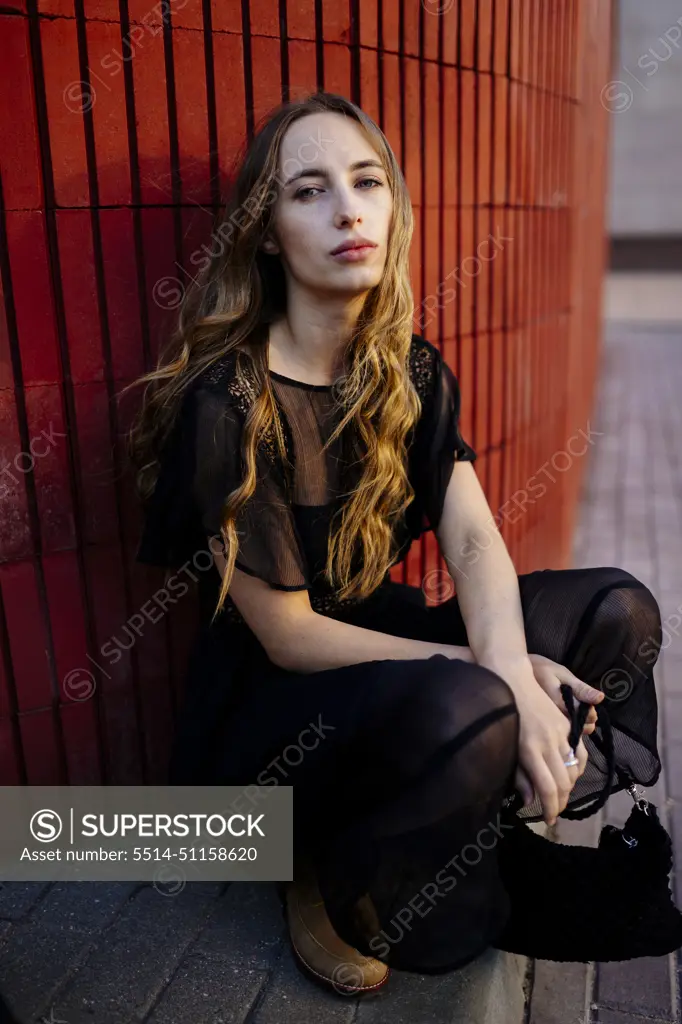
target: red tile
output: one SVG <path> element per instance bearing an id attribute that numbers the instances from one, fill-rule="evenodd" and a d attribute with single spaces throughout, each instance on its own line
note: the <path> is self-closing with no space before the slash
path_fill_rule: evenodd
<path id="1" fill-rule="evenodd" d="M 166 74 L 162 35 L 148 33 L 144 40 L 144 45 L 137 48 L 131 64 L 134 82 L 139 175 L 141 200 L 144 205 L 165 205 L 170 203 L 173 197 L 171 176 Z"/>
<path id="2" fill-rule="evenodd" d="M 287 0 L 286 8 L 287 14 L 287 30 L 289 40 L 298 39 L 315 40 L 315 0 Z"/>
<path id="3" fill-rule="evenodd" d="M 29 388 L 25 396 L 27 427 L 30 439 L 29 448 L 34 455 L 33 473 L 43 554 L 74 548 L 76 543 L 76 527 L 74 515 L 72 485 L 71 446 L 77 447 L 77 439 L 73 432 L 74 424 L 67 424 L 61 389 L 57 384 Z"/>
<path id="4" fill-rule="evenodd" d="M 0 274 L 0 391 L 13 387 L 13 373 L 11 359 L 10 343 L 6 304 L 3 288 L 2 276 Z"/>
<path id="5" fill-rule="evenodd" d="M 381 0 L 382 4 L 383 26 L 383 45 L 384 49 L 395 53 L 399 52 L 399 32 L 400 0 Z"/>
<path id="6" fill-rule="evenodd" d="M 460 34 L 460 63 L 463 68 L 474 69 L 476 61 L 475 42 L 477 0 L 460 0 L 461 13 Z"/>
<path id="7" fill-rule="evenodd" d="M 441 28 L 443 39 L 443 63 L 450 65 L 456 65 L 458 57 L 458 10 L 459 0 L 451 0 L 447 8 L 440 16 Z"/>
<path id="8" fill-rule="evenodd" d="M 425 171 L 426 179 L 425 183 L 426 193 L 425 200 L 427 205 L 436 205 L 439 201 L 440 173 L 440 136 L 439 113 L 440 107 L 439 68 L 433 64 L 426 64 L 424 69 L 425 109 L 424 142 Z"/>
<path id="9" fill-rule="evenodd" d="M 476 162 L 477 166 L 477 203 L 482 206 L 491 203 L 491 142 L 492 120 L 492 80 L 491 76 L 484 74 L 477 77 L 478 104 L 478 124 Z"/>
<path id="10" fill-rule="evenodd" d="M 95 146 L 99 200 L 102 205 L 127 204 L 131 202 L 130 160 L 121 41 L 119 26 L 110 22 L 92 21 L 86 23 L 89 62 L 90 92 L 84 98 L 91 112 Z"/>
<path id="11" fill-rule="evenodd" d="M 173 57 L 175 68 L 176 82 L 181 82 L 183 87 L 176 90 L 176 106 L 179 158 L 179 172 L 181 180 L 182 202 L 192 204 L 209 204 L 211 200 L 210 179 L 210 153 L 206 82 L 204 71 L 204 46 L 202 36 L 194 31 L 174 30 L 173 35 Z"/>
<path id="12" fill-rule="evenodd" d="M 278 0 L 249 0 L 250 27 L 252 35 L 269 36 L 279 38 L 279 5 Z"/>
<path id="13" fill-rule="evenodd" d="M 323 38 L 325 42 L 341 43 L 347 46 L 351 44 L 351 21 L 350 0 L 322 0 L 322 22 Z"/>
<path id="14" fill-rule="evenodd" d="M 414 301 L 415 312 L 419 310 L 424 300 L 421 283 L 421 249 L 422 231 L 421 208 L 413 203 L 414 223 L 414 229 L 410 254 L 410 272 Z"/>
<path id="15" fill-rule="evenodd" d="M 456 273 L 452 275 L 457 295 L 456 299 L 459 315 L 459 334 L 463 336 L 470 335 L 473 331 L 473 315 L 475 299 L 475 295 L 471 273 L 476 243 L 474 232 L 474 211 L 470 208 L 464 208 L 460 210 L 461 226 L 461 247 L 458 260 Z"/>
<path id="16" fill-rule="evenodd" d="M 56 220 L 63 301 L 71 375 L 74 384 L 103 379 L 104 371 L 92 234 L 90 212 L 82 210 L 62 210 L 56 212 Z"/>
<path id="17" fill-rule="evenodd" d="M 6 786 L 21 785 L 23 781 L 22 776 L 22 753 L 20 745 L 16 737 L 14 724 L 7 718 L 0 720 L 0 785 Z"/>
<path id="18" fill-rule="evenodd" d="M 52 288 L 45 233 L 44 216 L 42 211 L 30 212 L 8 212 L 6 218 L 9 259 L 20 349 L 23 379 L 26 385 L 56 381 L 62 379 L 52 299 Z M 36 295 L 41 296 L 41 302 L 36 301 Z"/>
<path id="19" fill-rule="evenodd" d="M 413 203 L 421 203 L 421 173 L 422 125 L 420 107 L 420 76 L 419 61 L 407 58 L 404 62 L 405 88 L 404 96 L 405 110 L 405 163 L 404 172 L 407 185 Z"/>
<path id="20" fill-rule="evenodd" d="M 405 55 L 417 58 L 419 57 L 419 29 L 420 13 L 422 5 L 418 3 L 403 4 L 403 52 Z M 426 18 L 433 18 L 433 16 L 427 14 Z"/>
<path id="21" fill-rule="evenodd" d="M 38 136 L 35 120 L 35 101 L 31 76 L 27 19 L 0 13 L 0 65 L 3 69 L 3 102 L 0 106 L 0 147 L 4 153 L 12 153 L 12 160 L 4 160 L 2 166 L 4 205 L 7 210 L 34 209 L 43 205 Z"/>
<path id="22" fill-rule="evenodd" d="M 495 31 L 493 63 L 493 69 L 496 76 L 505 76 L 507 72 L 509 33 L 509 9 L 511 0 L 496 0 L 494 7 Z"/>
<path id="23" fill-rule="evenodd" d="M 74 551 L 65 551 L 43 558 L 45 590 L 54 655 L 54 668 L 57 686 L 56 700 L 60 704 L 91 700 L 96 687 L 92 664 L 88 659 L 83 583 L 78 560 Z"/>
<path id="24" fill-rule="evenodd" d="M 381 118 L 379 98 L 379 57 L 375 50 L 370 50 L 362 48 L 360 52 L 360 104 L 364 112 L 379 125 Z"/>
<path id="25" fill-rule="evenodd" d="M 215 75 L 215 97 L 218 143 L 218 152 L 222 185 L 224 189 L 228 183 L 234 163 L 244 143 L 246 135 L 246 125 L 242 41 L 239 36 L 214 34 L 213 41 L 215 68 L 231 68 L 230 75 Z"/>
<path id="26" fill-rule="evenodd" d="M 423 7 L 422 23 L 423 27 L 422 56 L 424 61 L 435 63 L 439 61 L 439 47 L 441 34 L 444 30 L 444 21 L 447 17 L 448 12 L 440 13 L 431 9 L 428 3 L 418 5 Z"/>
<path id="27" fill-rule="evenodd" d="M 378 44 L 378 13 L 380 0 L 366 0 L 363 4 L 359 5 L 359 35 L 360 45 L 364 47 L 377 48 Z"/>
<path id="28" fill-rule="evenodd" d="M 116 468 L 112 458 L 111 413 L 108 393 L 104 383 L 93 383 L 78 387 L 74 397 L 76 409 L 80 461 L 82 469 L 81 487 L 83 498 L 83 528 L 85 544 L 100 544 L 114 541 L 118 528 L 118 519 L 116 509 Z"/>
<path id="29" fill-rule="evenodd" d="M 493 161 L 493 186 L 492 201 L 496 206 L 505 204 L 507 197 L 508 163 L 508 92 L 509 84 L 506 77 L 497 77 L 493 80 L 494 96 L 495 122 Z"/>
<path id="30" fill-rule="evenodd" d="M 493 32 L 494 0 L 478 0 L 477 9 L 478 59 L 477 68 L 479 72 L 491 72 L 494 39 Z"/>
<path id="31" fill-rule="evenodd" d="M 458 185 L 457 177 L 458 173 L 458 149 L 459 145 L 458 130 L 458 73 L 456 69 L 448 67 L 444 69 L 444 101 L 443 162 L 444 170 L 443 193 L 444 207 L 454 206 L 459 202 Z"/>
<path id="32" fill-rule="evenodd" d="M 170 6 L 171 18 L 171 22 L 174 30 L 178 28 L 189 28 L 200 32 L 204 30 L 203 0 L 171 0 Z"/>
<path id="33" fill-rule="evenodd" d="M 159 350 L 166 344 L 177 318 L 177 313 L 184 289 L 183 276 L 176 257 L 173 217 L 171 209 L 146 209 L 141 211 L 141 218 L 144 258 L 145 279 L 147 291 L 146 298 L 149 323 L 151 356 L 155 364 Z"/>
<path id="34" fill-rule="evenodd" d="M 473 205 L 475 198 L 474 191 L 476 150 L 475 145 L 475 74 L 471 71 L 461 71 L 461 146 L 460 153 L 461 175 L 461 188 L 459 201 L 462 205 L 469 206 Z"/>
<path id="35" fill-rule="evenodd" d="M 490 398 L 491 422 L 490 445 L 495 446 L 500 445 L 504 437 L 503 422 L 504 398 L 504 335 L 498 331 L 491 335 L 491 354 L 492 384 Z"/>
<path id="36" fill-rule="evenodd" d="M 51 173 L 54 181 L 55 197 L 58 205 L 68 207 L 89 205 L 90 199 L 88 183 L 83 115 L 91 103 L 91 97 L 84 89 L 79 68 L 76 22 L 70 19 L 59 18 L 40 20 L 40 38 L 45 79 L 45 91 L 50 141 Z"/>
<path id="37" fill-rule="evenodd" d="M 456 279 L 457 275 L 458 256 L 457 245 L 457 223 L 458 211 L 453 208 L 445 208 L 444 213 L 444 253 L 441 283 L 437 293 L 443 312 L 443 334 L 445 338 L 454 338 L 457 330 L 458 286 Z"/>
<path id="38" fill-rule="evenodd" d="M 324 80 L 325 90 L 350 98 L 351 88 L 350 69 L 350 52 L 347 46 L 330 43 L 324 43 Z"/>
<path id="39" fill-rule="evenodd" d="M 425 293 L 422 306 L 422 315 L 431 320 L 430 332 L 432 336 L 437 337 L 440 333 L 440 310 L 442 306 L 441 294 L 439 287 L 441 280 L 441 272 L 437 242 L 441 218 L 441 213 L 438 207 L 427 207 L 424 211 L 424 224 L 425 238 L 433 241 L 426 245 L 423 264 L 425 284 Z"/>
<path id="40" fill-rule="evenodd" d="M 385 96 L 382 128 L 398 160 L 400 161 L 402 134 L 400 116 L 400 101 L 390 102 L 387 97 L 401 97 L 398 58 L 390 54 L 385 54 L 383 59 L 384 91 Z M 403 166 L 403 174 L 405 170 Z"/>
<path id="41" fill-rule="evenodd" d="M 521 61 L 522 53 L 522 13 L 525 0 L 516 0 L 516 2 L 510 4 L 510 53 L 511 77 L 516 80 L 520 79 L 522 71 Z"/>
<path id="42" fill-rule="evenodd" d="M 254 108 L 254 119 L 257 125 L 268 116 L 281 104 L 282 96 L 280 52 L 279 39 L 255 37 L 251 40 L 252 56 L 252 69 Z"/>
<path id="43" fill-rule="evenodd" d="M 487 332 L 483 331 L 476 336 L 475 347 L 476 400 L 474 426 L 474 439 L 472 443 L 477 452 L 485 450 L 489 447 L 490 441 L 488 426 L 489 398 L 488 391 L 490 352 L 490 337 Z"/>
<path id="44" fill-rule="evenodd" d="M 98 710 L 94 699 L 63 705 L 60 709 L 60 722 L 64 740 L 64 747 L 67 764 L 67 774 L 70 784 L 91 786 L 104 784 L 100 764 L 99 739 L 97 727 L 98 723 Z"/>
<path id="45" fill-rule="evenodd" d="M 463 438 L 473 445 L 474 425 L 474 399 L 476 384 L 474 372 L 474 349 L 475 341 L 471 334 L 460 338 L 458 353 L 458 364 L 457 377 L 461 393 L 461 404 L 460 427 Z"/>
<path id="46" fill-rule="evenodd" d="M 132 211 L 126 209 L 100 210 L 100 223 L 103 269 L 107 302 L 107 318 L 113 375 L 115 380 L 130 380 L 144 372 L 141 317 L 137 270 L 135 261 L 131 256 L 135 251 Z"/>
<path id="47" fill-rule="evenodd" d="M 41 15 L 45 14 L 67 18 L 74 18 L 74 4 L 73 0 L 38 0 L 38 10 Z"/>
<path id="48" fill-rule="evenodd" d="M 289 58 L 289 88 L 291 100 L 301 99 L 306 97 L 317 89 L 316 53 L 314 43 L 306 42 L 299 42 L 294 40 L 289 42 L 288 48 Z"/>
<path id="49" fill-rule="evenodd" d="M 22 715 L 18 718 L 21 740 L 22 751 L 26 772 L 26 784 L 31 785 L 66 785 L 69 781 L 64 772 L 61 754 L 63 746 L 57 713 L 50 709 Z"/>
<path id="50" fill-rule="evenodd" d="M 0 585 L 8 633 L 9 651 L 15 684 L 18 710 L 24 711 L 51 706 L 53 698 L 50 670 L 50 639 L 43 617 L 36 566 L 30 562 L 0 565 Z"/>
<path id="51" fill-rule="evenodd" d="M 35 460 L 30 451 L 22 450 L 15 396 L 11 390 L 2 390 L 0 396 L 0 563 L 30 556 L 32 548 L 27 493 L 26 488 L 27 482 L 26 475 L 31 469 Z"/>
<path id="52" fill-rule="evenodd" d="M 141 746 L 140 727 L 136 711 L 135 697 L 132 691 L 120 691 L 104 694 L 101 701 L 102 715 L 102 727 L 105 739 L 107 785 L 139 785 L 143 775 L 143 764 L 141 754 Z"/>

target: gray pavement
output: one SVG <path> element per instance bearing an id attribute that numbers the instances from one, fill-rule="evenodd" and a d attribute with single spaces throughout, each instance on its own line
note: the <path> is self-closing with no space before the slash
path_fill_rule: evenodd
<path id="1" fill-rule="evenodd" d="M 599 395 L 592 426 L 604 434 L 592 450 L 574 549 L 574 566 L 621 565 L 649 586 L 659 601 L 664 628 L 662 652 L 654 674 L 659 702 L 659 738 L 664 764 L 661 780 L 646 794 L 658 805 L 662 820 L 673 836 L 676 854 L 674 889 L 677 903 L 682 907 L 682 627 L 675 616 L 682 613 L 682 325 L 666 318 L 662 308 L 658 322 L 610 321 L 606 330 Z M 680 953 L 660 958 L 639 958 L 631 962 L 566 966 L 538 960 L 535 965 L 529 1024 L 626 1024 L 680 1021 Z M 622 793 L 610 799 L 603 811 L 581 822 L 559 821 L 558 840 L 594 846 L 603 823 L 623 825 L 632 807 L 631 797 Z"/>

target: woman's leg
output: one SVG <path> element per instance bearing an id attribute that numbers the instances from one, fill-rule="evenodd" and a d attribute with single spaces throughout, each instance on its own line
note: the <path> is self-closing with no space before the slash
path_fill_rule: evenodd
<path id="1" fill-rule="evenodd" d="M 657 704 L 653 671 L 660 649 L 662 632 L 659 605 L 650 590 L 634 576 L 617 566 L 560 570 L 543 570 L 518 576 L 528 651 L 544 655 L 569 668 L 576 676 L 605 692 L 604 706 L 612 722 L 617 766 L 640 784 L 653 786 L 662 768 L 657 747 Z M 590 761 L 569 798 L 568 809 L 581 805 L 604 787 L 605 761 L 599 749 L 599 734 L 584 738 Z M 466 632 L 456 596 L 430 610 L 435 638 L 442 642 L 467 643 Z M 530 820 L 539 820 L 542 814 L 538 801 L 523 813 Z M 615 778 L 611 780 L 615 792 L 623 786 Z"/>
<path id="2" fill-rule="evenodd" d="M 480 953 L 500 934 L 508 915 L 508 899 L 500 881 L 494 849 L 501 835 L 501 802 L 511 789 L 517 760 L 518 714 L 511 690 L 497 675 L 484 668 L 439 655 L 428 659 L 375 661 L 303 676 L 288 672 L 276 683 L 268 683 L 240 713 L 239 722 L 223 762 L 222 782 L 245 784 L 257 782 L 261 769 L 294 743 L 307 721 L 319 721 L 325 738 L 303 758 L 291 757 L 281 784 L 294 786 L 296 848 L 300 857 L 311 857 L 330 920 L 341 938 L 363 953 L 404 969 L 435 972 L 461 965 Z M 267 716 L 268 749 L 253 755 L 257 730 Z"/>

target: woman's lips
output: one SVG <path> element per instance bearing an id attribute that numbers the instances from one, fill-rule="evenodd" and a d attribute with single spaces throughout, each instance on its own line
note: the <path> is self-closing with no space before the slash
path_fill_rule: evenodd
<path id="1" fill-rule="evenodd" d="M 376 245 L 364 245 L 344 250 L 336 254 L 332 254 L 334 259 L 339 261 L 352 262 L 360 261 L 376 249 Z"/>

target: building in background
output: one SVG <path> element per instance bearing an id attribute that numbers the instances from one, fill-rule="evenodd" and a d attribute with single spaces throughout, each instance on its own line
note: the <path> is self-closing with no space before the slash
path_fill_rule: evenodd
<path id="1" fill-rule="evenodd" d="M 608 220 L 612 243 L 612 265 L 614 269 L 682 270 L 682 55 L 682 4 L 677 0 L 655 0 L 654 4 L 636 0 L 617 0 L 614 11 L 614 54 L 612 80 L 603 92 L 603 102 L 612 113 L 612 144 Z"/>

